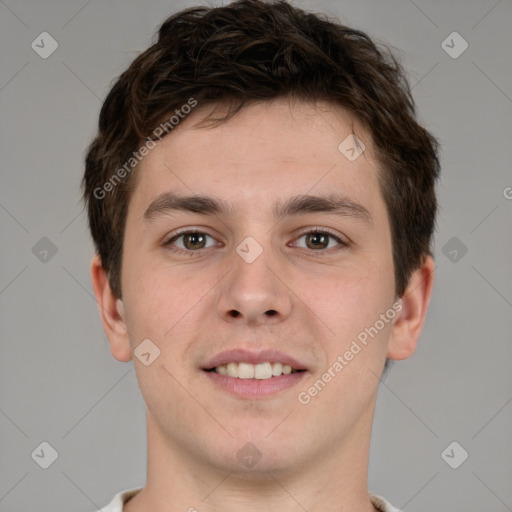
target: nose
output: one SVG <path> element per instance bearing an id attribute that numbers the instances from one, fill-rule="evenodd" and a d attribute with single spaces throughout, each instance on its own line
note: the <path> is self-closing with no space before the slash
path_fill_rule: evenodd
<path id="1" fill-rule="evenodd" d="M 293 293 L 286 283 L 286 277 L 283 266 L 278 264 L 278 258 L 271 255 L 270 250 L 264 252 L 252 262 L 245 261 L 235 250 L 232 256 L 232 270 L 223 281 L 220 297 L 218 303 L 218 313 L 225 321 L 245 324 L 254 326 L 259 325 L 280 323 L 291 314 Z"/>

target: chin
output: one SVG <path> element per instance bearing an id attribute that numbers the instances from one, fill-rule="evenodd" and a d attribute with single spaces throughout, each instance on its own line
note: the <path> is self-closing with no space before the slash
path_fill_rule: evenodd
<path id="1" fill-rule="evenodd" d="M 305 461 L 300 459 L 308 459 L 304 444 L 300 441 L 300 437 L 287 434 L 283 437 L 274 432 L 267 436 L 270 429 L 262 430 L 260 435 L 242 436 L 236 436 L 223 446 L 215 445 L 210 455 L 210 462 L 220 470 L 231 473 L 236 477 L 246 480 L 268 480 L 273 475 L 288 473 L 292 469 Z"/>

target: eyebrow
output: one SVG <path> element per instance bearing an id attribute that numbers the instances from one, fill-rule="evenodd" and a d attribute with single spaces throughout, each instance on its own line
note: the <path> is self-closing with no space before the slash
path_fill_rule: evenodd
<path id="1" fill-rule="evenodd" d="M 272 211 L 274 217 L 278 219 L 288 216 L 323 212 L 332 213 L 346 217 L 350 217 L 361 220 L 372 226 L 373 220 L 369 210 L 360 204 L 343 195 L 333 193 L 325 196 L 301 195 L 292 197 L 285 202 L 278 202 L 274 204 Z M 203 215 L 219 215 L 234 216 L 237 212 L 233 204 L 211 196 L 199 195 L 182 196 L 171 193 L 164 193 L 157 197 L 146 210 L 143 216 L 145 220 L 150 221 L 163 215 L 167 215 L 177 211 L 195 213 Z"/>

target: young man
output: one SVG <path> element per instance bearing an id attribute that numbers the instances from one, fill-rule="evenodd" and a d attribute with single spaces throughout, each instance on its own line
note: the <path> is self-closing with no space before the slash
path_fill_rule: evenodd
<path id="1" fill-rule="evenodd" d="M 138 57 L 112 88 L 101 111 L 97 136 L 88 150 L 83 190 L 97 252 L 91 264 L 92 281 L 112 354 L 119 362 L 132 360 L 147 408 L 148 457 L 146 487 L 119 492 L 104 512 L 315 511 L 362 512 L 395 510 L 389 503 L 367 491 L 367 473 L 370 437 L 378 386 L 387 359 L 405 359 L 414 352 L 431 296 L 434 268 L 430 247 L 436 213 L 435 181 L 439 172 L 436 140 L 415 121 L 414 106 L 402 69 L 387 51 L 378 49 L 367 35 L 280 2 L 240 1 L 223 7 L 190 9 L 172 16 L 160 28 L 158 42 Z"/>

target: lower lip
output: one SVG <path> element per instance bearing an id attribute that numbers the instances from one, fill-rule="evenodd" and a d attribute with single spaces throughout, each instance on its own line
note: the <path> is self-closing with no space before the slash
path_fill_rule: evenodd
<path id="1" fill-rule="evenodd" d="M 274 395 L 295 385 L 301 380 L 307 372 L 303 371 L 269 378 L 270 379 L 245 379 L 235 378 L 213 372 L 204 371 L 207 377 L 218 386 L 236 396 L 245 399 L 252 399 L 265 398 Z"/>

